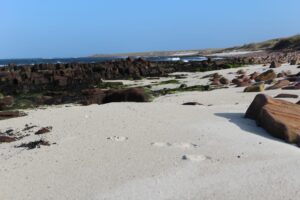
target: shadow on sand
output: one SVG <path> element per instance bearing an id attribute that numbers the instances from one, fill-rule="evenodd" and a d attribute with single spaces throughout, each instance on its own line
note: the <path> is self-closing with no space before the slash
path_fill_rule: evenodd
<path id="1" fill-rule="evenodd" d="M 243 130 L 256 135 L 264 137 L 268 139 L 274 140 L 276 141 L 285 143 L 285 142 L 270 135 L 262 128 L 257 126 L 255 121 L 244 117 L 244 113 L 217 113 L 214 115 L 228 119 L 229 121 L 230 122 L 235 124 Z"/>

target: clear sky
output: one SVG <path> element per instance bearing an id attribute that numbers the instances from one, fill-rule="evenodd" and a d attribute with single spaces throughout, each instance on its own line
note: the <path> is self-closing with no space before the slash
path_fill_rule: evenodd
<path id="1" fill-rule="evenodd" d="M 0 0 L 0 58 L 64 57 L 75 57 L 96 54 L 135 52 L 161 50 L 183 50 L 233 46 L 272 38 L 292 35 L 300 33 L 300 0 Z"/>

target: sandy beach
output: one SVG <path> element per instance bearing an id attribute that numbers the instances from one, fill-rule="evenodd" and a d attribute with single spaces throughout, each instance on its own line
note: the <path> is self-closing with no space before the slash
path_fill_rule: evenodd
<path id="1" fill-rule="evenodd" d="M 0 145 L 0 188 L 1 186 L 0 199 L 6 200 L 47 199 L 126 199 L 187 200 L 210 199 L 298 199 L 300 182 L 296 175 L 300 166 L 300 152 L 298 147 L 283 142 L 272 137 L 261 128 L 257 127 L 254 121 L 244 118 L 245 112 L 257 93 L 243 93 L 243 88 L 230 87 L 206 92 L 185 92 L 162 96 L 149 103 L 115 103 L 88 106 L 66 105 L 49 107 L 45 109 L 25 110 L 29 116 L 1 121 L 0 126 L 3 130 L 11 128 L 21 130 L 28 124 L 40 127 L 53 126 L 52 132 L 41 136 L 31 135 L 18 142 Z M 213 72 L 186 73 L 188 78 L 179 80 L 186 85 L 206 84 L 209 80 L 200 78 Z M 47 139 L 52 145 L 30 150 L 14 147 L 24 142 L 40 139 Z M 248 73 L 265 71 L 268 67 L 257 65 L 244 68 Z M 237 69 L 217 71 L 228 78 L 233 78 Z M 279 71 L 286 70 L 297 72 L 296 66 L 285 65 L 275 70 Z M 147 85 L 149 80 L 140 81 L 123 81 L 128 84 Z M 273 96 L 283 92 L 282 90 L 269 90 L 263 93 Z M 183 106 L 182 103 L 191 101 L 203 104 L 198 106 Z M 299 95 L 299 91 L 293 90 L 286 92 Z M 300 99 L 286 99 L 294 103 Z M 157 87 L 175 87 L 171 84 Z"/>

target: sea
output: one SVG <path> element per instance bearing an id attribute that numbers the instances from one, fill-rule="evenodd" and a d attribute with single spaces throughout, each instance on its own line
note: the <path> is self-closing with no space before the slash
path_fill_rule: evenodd
<path id="1" fill-rule="evenodd" d="M 17 59 L 0 59 L 0 66 L 6 66 L 10 64 L 21 65 L 27 65 L 42 64 L 49 63 L 47 64 L 66 63 L 97 63 L 101 62 L 126 59 L 128 57 L 103 57 L 99 58 L 95 57 L 83 57 L 79 58 L 39 58 Z M 176 62 L 180 61 L 185 62 L 197 62 L 207 60 L 207 58 L 206 57 L 198 56 L 187 56 L 183 57 L 142 57 L 143 59 L 154 62 Z M 135 58 L 140 58 L 138 57 L 132 57 Z"/>

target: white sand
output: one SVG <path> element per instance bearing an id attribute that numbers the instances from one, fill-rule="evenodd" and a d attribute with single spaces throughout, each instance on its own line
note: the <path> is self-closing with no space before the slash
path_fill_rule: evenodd
<path id="1" fill-rule="evenodd" d="M 256 126 L 254 121 L 242 118 L 245 111 L 257 93 L 242 93 L 243 88 L 231 88 L 205 92 L 193 92 L 170 95 L 158 98 L 152 103 L 116 103 L 101 105 L 63 107 L 52 107 L 45 110 L 31 110 L 28 116 L 0 122 L 1 131 L 10 127 L 22 129 L 28 123 L 40 126 L 53 126 L 53 132 L 42 137 L 57 145 L 43 146 L 39 149 L 25 150 L 14 148 L 14 145 L 40 138 L 36 136 L 31 136 L 15 143 L 0 145 L 0 200 L 65 199 L 101 199 L 160 200 L 239 199 L 299 199 L 300 187 L 299 171 L 300 167 L 300 148 L 282 142 L 271 137 L 262 129 Z M 191 85 L 209 80 L 199 78 L 209 73 L 190 73 L 187 79 L 179 80 Z M 182 106 L 181 103 L 195 100 L 205 106 Z M 287 65 L 277 70 L 290 69 L 294 72 L 299 71 L 296 67 Z M 262 66 L 250 66 L 248 71 L 265 70 Z M 280 89 L 266 92 L 272 96 L 282 92 Z M 229 72 L 238 71 L 229 69 L 221 72 L 227 76 Z M 298 91 L 283 91 L 287 93 L 295 93 L 300 95 Z"/>

